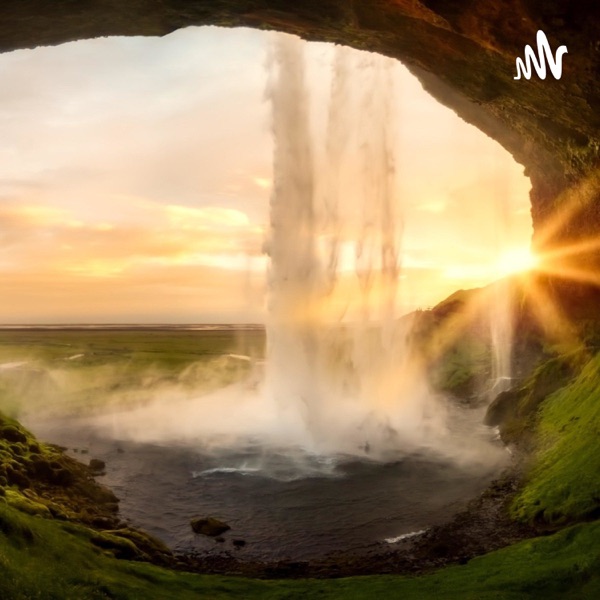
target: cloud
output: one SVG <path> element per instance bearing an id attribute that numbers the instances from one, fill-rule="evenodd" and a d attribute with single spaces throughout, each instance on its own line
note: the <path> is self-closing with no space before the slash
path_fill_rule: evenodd
<path id="1" fill-rule="evenodd" d="M 0 299 L 0 312 L 4 323 L 66 323 L 70 322 L 105 323 L 136 323 L 257 322 L 262 320 L 261 312 L 264 287 L 256 283 L 249 289 L 245 278 L 238 272 L 198 265 L 158 265 L 148 269 L 138 268 L 121 275 L 88 278 L 83 282 L 77 273 L 62 272 L 60 277 L 46 269 L 2 273 L 3 284 Z"/>
<path id="2" fill-rule="evenodd" d="M 214 206 L 195 208 L 173 205 L 166 205 L 165 210 L 171 223 L 175 226 L 184 229 L 192 229 L 219 228 L 224 227 L 235 228 L 249 225 L 249 220 L 247 215 L 239 210 Z"/>
<path id="3" fill-rule="evenodd" d="M 85 277 L 111 277 L 139 268 L 155 268 L 159 266 L 206 264 L 220 265 L 226 268 L 239 268 L 245 257 L 260 254 L 263 237 L 262 228 L 252 224 L 242 211 L 217 207 L 192 208 L 173 205 L 163 205 L 147 200 L 138 202 L 139 218 L 145 225 L 89 220 L 79 221 L 72 212 L 47 206 L 18 205 L 0 206 L 0 226 L 7 236 L 0 237 L 0 248 L 11 246 L 10 255 L 4 253 L 1 265 L 4 273 L 8 271 L 46 270 L 56 273 L 68 273 Z"/>
<path id="4" fill-rule="evenodd" d="M 268 104 L 263 101 L 266 75 L 264 71 L 265 35 L 257 31 L 190 28 L 160 39 L 140 38 L 101 39 L 0 55 L 0 266 L 2 319 L 32 319 L 115 320 L 203 320 L 195 315 L 254 314 L 244 303 L 243 280 L 264 274 L 266 261 L 262 251 L 272 186 L 272 144 L 268 122 Z M 398 196 L 400 201 L 405 273 L 401 293 L 414 296 L 414 301 L 451 292 L 455 281 L 443 278 L 445 268 L 485 260 L 497 236 L 496 204 L 510 197 L 506 214 L 512 230 L 511 246 L 532 235 L 526 184 L 518 166 L 490 140 L 425 95 L 419 83 L 398 64 L 396 71 L 399 111 L 397 148 Z M 370 192 L 361 182 L 361 153 L 346 152 L 348 164 L 340 170 L 339 206 L 348 213 L 348 221 L 323 234 L 339 236 L 342 247 L 341 270 L 353 278 L 356 240 L 365 235 L 364 202 Z M 311 105 L 315 110 L 315 158 L 317 167 L 322 164 L 329 97 L 331 48 L 308 47 Z M 353 106 L 339 106 L 355 122 Z M 357 68 L 355 75 L 359 86 L 364 73 Z"/>

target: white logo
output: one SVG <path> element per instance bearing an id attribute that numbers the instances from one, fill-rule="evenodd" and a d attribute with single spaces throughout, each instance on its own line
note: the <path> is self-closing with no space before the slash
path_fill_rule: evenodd
<path id="1" fill-rule="evenodd" d="M 537 35 L 537 57 L 531 45 L 526 45 L 524 49 L 525 61 L 519 57 L 516 60 L 516 65 L 517 75 L 513 78 L 518 81 L 523 73 L 525 78 L 529 80 L 532 75 L 532 63 L 540 79 L 545 80 L 546 76 L 546 60 L 552 74 L 557 80 L 561 78 L 562 72 L 562 56 L 568 52 L 567 47 L 562 45 L 556 50 L 556 56 L 553 56 L 548 40 L 545 34 L 542 30 L 538 30 Z"/>

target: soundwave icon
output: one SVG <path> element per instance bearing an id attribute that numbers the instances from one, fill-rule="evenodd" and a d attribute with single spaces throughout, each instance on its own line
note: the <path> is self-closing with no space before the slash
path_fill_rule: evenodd
<path id="1" fill-rule="evenodd" d="M 526 45 L 524 49 L 525 61 L 519 57 L 516 60 L 516 68 L 517 74 L 513 79 L 520 80 L 522 73 L 527 80 L 531 79 L 532 73 L 532 64 L 535 69 L 539 78 L 545 81 L 546 75 L 546 60 L 552 74 L 557 80 L 561 78 L 562 74 L 562 58 L 564 54 L 568 53 L 567 46 L 561 45 L 557 50 L 554 57 L 547 38 L 545 34 L 542 30 L 538 30 L 537 35 L 537 57 L 531 45 Z"/>

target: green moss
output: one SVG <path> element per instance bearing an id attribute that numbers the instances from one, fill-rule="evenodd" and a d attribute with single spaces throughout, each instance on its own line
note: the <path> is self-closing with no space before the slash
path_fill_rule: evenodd
<path id="1" fill-rule="evenodd" d="M 482 379 L 489 374 L 491 361 L 489 350 L 486 345 L 469 336 L 463 336 L 454 343 L 442 356 L 433 372 L 432 376 L 435 387 L 441 391 L 449 393 L 460 398 L 467 398 L 477 393 Z"/>
<path id="2" fill-rule="evenodd" d="M 128 539 L 111 533 L 103 532 L 96 532 L 90 537 L 91 543 L 98 547 L 109 551 L 117 558 L 122 558 L 132 560 L 148 560 L 149 557 L 139 550 L 135 543 Z"/>
<path id="3" fill-rule="evenodd" d="M 570 383 L 581 370 L 586 360 L 581 352 L 577 351 L 564 355 L 556 356 L 542 362 L 524 382 L 520 387 L 501 393 L 489 406 L 485 420 L 488 425 L 499 425 L 503 440 L 507 443 L 520 445 L 521 449 L 530 450 L 537 435 L 538 410 L 547 397 Z"/>
<path id="4" fill-rule="evenodd" d="M 81 526 L 40 519 L 21 514 L 0 501 L 0 597 L 15 600 L 38 598 L 49 600 L 112 598 L 124 600 L 160 600 L 209 598 L 213 600 L 237 598 L 286 599 L 298 598 L 345 599 L 400 598 L 404 599 L 485 600 L 595 598 L 600 591 L 600 524 L 582 524 L 547 537 L 530 540 L 474 560 L 466 565 L 448 568 L 427 576 L 415 577 L 384 576 L 360 577 L 331 580 L 264 581 L 239 578 L 178 573 L 146 564 L 114 559 L 90 543 L 89 536 Z M 16 538 L 25 540 L 20 544 L 11 542 Z"/>
<path id="5" fill-rule="evenodd" d="M 20 511 L 30 515 L 51 518 L 51 513 L 47 506 L 41 503 L 28 498 L 22 494 L 13 490 L 5 490 L 6 501 L 10 506 L 19 510 Z"/>
<path id="6" fill-rule="evenodd" d="M 576 520 L 597 517 L 600 511 L 600 448 L 600 354 L 589 361 L 578 377 L 569 384 L 552 394 L 541 407 L 538 416 L 534 462 L 528 475 L 526 484 L 514 502 L 513 513 L 520 520 L 545 522 L 556 525 Z"/>
<path id="7" fill-rule="evenodd" d="M 33 533 L 27 522 L 26 518 L 15 511 L 9 510 L 5 498 L 0 498 L 0 534 L 3 534 L 10 543 L 17 544 L 24 541 L 28 543 L 34 540 Z"/>
<path id="8" fill-rule="evenodd" d="M 482 290 L 459 290 L 430 310 L 419 310 L 408 316 L 410 327 L 410 344 L 417 359 L 427 365 L 429 379 L 435 389 L 463 400 L 472 400 L 481 392 L 482 385 L 489 377 L 491 364 L 488 332 L 482 332 L 480 314 L 469 310 L 468 306 L 473 305 L 477 296 Z"/>
<path id="9" fill-rule="evenodd" d="M 143 599 L 250 598 L 329 598 L 478 599 L 580 599 L 600 597 L 600 523 L 583 523 L 544 538 L 529 540 L 458 566 L 420 577 L 361 577 L 331 580 L 263 581 L 179 573 L 124 559 L 142 559 L 153 552 L 165 551 L 129 529 L 98 533 L 82 525 L 38 518 L 47 507 L 13 488 L 6 488 L 0 503 L 0 598 L 61 600 L 94 598 Z M 535 458 L 525 484 L 512 507 L 515 517 L 528 521 L 542 521 L 556 525 L 597 516 L 600 496 L 598 474 L 600 470 L 600 404 L 598 396 L 600 377 L 600 355 L 590 360 L 575 378 L 572 359 L 552 359 L 540 367 L 524 386 L 517 411 L 528 428 L 536 424 Z M 34 463 L 63 465 L 60 451 L 39 443 L 15 421 L 0 417 L 0 423 L 15 440 L 0 438 L 0 465 L 14 472 Z M 456 350 L 458 375 L 465 355 Z"/>

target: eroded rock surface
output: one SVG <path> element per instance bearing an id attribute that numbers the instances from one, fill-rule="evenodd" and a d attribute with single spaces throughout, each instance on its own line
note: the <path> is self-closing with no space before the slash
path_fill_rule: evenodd
<path id="1" fill-rule="evenodd" d="M 153 537 L 127 525 L 120 518 L 118 512 L 118 500 L 112 491 L 96 482 L 93 477 L 93 458 L 89 467 L 66 455 L 60 447 L 40 442 L 16 421 L 8 418 L 0 413 L 0 499 L 16 509 L 28 514 L 65 522 L 65 527 L 71 526 L 82 535 L 89 538 L 94 545 L 119 558 L 148 561 L 171 566 L 177 562 L 169 549 Z"/>

